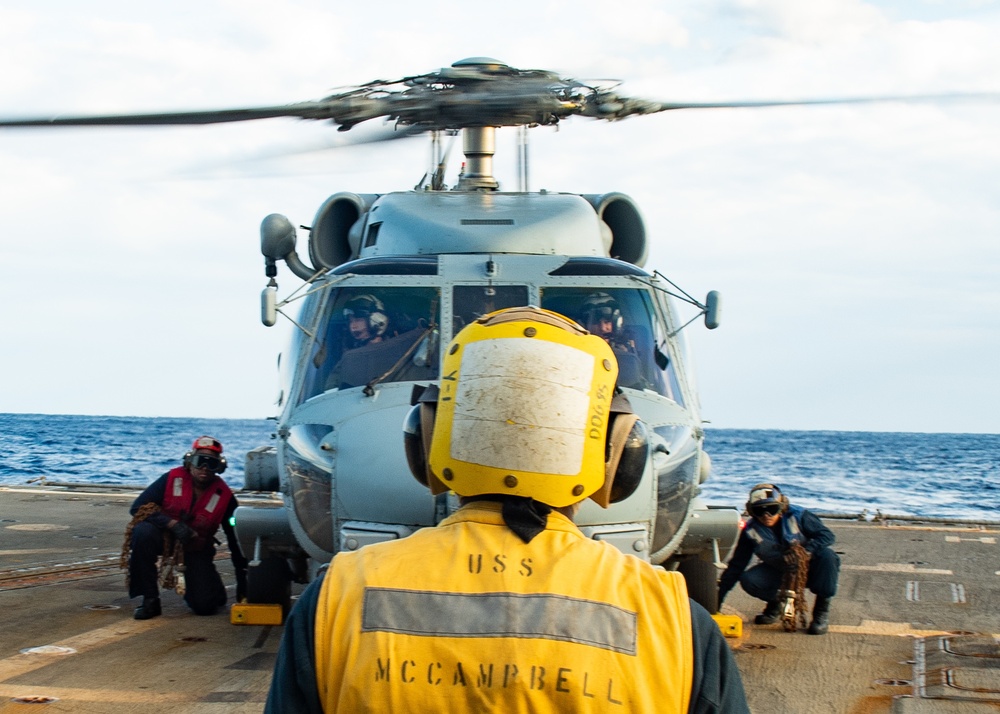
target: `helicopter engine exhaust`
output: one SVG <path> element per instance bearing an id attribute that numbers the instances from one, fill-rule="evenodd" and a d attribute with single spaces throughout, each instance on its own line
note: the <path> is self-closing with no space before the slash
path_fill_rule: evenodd
<path id="1" fill-rule="evenodd" d="M 363 218 L 378 196 L 377 194 L 357 194 L 350 192 L 338 192 L 327 199 L 318 210 L 310 235 L 309 250 L 311 260 L 317 268 L 333 268 L 358 256 L 361 246 L 361 229 L 364 222 L 358 220 Z"/>
<path id="2" fill-rule="evenodd" d="M 600 219 L 609 227 L 611 234 L 611 240 L 608 252 L 611 257 L 642 267 L 645 263 L 648 252 L 646 233 L 643 220 L 636 204 L 629 196 L 616 192 L 598 195 L 592 194 L 583 196 L 594 208 Z"/>

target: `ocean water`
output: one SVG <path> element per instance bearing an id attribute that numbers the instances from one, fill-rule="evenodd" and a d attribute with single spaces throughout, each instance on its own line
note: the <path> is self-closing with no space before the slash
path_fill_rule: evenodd
<path id="1" fill-rule="evenodd" d="M 818 511 L 848 514 L 875 514 L 968 519 L 1000 522 L 1000 434 L 961 434 L 759 430 L 706 430 L 706 448 L 713 460 L 713 476 L 703 485 L 703 494 L 709 502 L 732 503 L 735 493 L 737 506 L 743 504 L 750 487 L 759 482 L 777 483 L 793 502 Z"/>
<path id="2" fill-rule="evenodd" d="M 793 502 L 823 512 L 850 514 L 876 514 L 1000 521 L 1000 435 L 706 429 L 706 448 L 713 460 L 713 475 L 702 487 L 707 502 L 743 506 L 749 487 L 759 482 L 778 483 Z M 230 466 L 222 476 L 235 489 L 243 485 L 243 457 L 249 449 L 273 442 L 273 420 L 198 419 L 0 414 L 0 484 L 71 482 L 144 486 L 178 464 L 195 437 L 207 433 L 223 442 Z"/>
<path id="3" fill-rule="evenodd" d="M 6 485 L 45 481 L 96 484 L 144 486 L 181 463 L 183 456 L 198 436 L 211 435 L 223 444 L 228 466 L 222 477 L 232 487 L 239 488 L 243 486 L 245 453 L 255 447 L 272 443 L 275 421 L 268 420 L 154 418 L 25 414 L 0 414 L 0 484 Z"/>

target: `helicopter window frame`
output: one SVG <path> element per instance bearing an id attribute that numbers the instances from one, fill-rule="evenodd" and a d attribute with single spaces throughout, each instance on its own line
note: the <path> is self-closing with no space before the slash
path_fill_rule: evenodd
<path id="1" fill-rule="evenodd" d="M 338 266 L 331 271 L 331 275 L 340 276 L 367 276 L 371 275 L 390 276 L 437 276 L 439 272 L 439 260 L 437 255 L 430 256 L 402 256 L 384 257 L 376 256 L 356 259 Z"/>
<path id="2" fill-rule="evenodd" d="M 675 377 L 678 382 L 678 386 L 686 400 L 693 403 L 697 401 L 697 391 L 695 387 L 695 378 L 688 365 L 691 364 L 690 349 L 688 345 L 683 327 L 679 328 L 669 322 L 669 318 L 680 317 L 675 299 L 665 288 L 655 283 L 647 283 L 653 289 L 654 299 L 659 302 L 661 308 L 659 313 L 665 319 L 660 328 L 664 330 L 663 339 L 671 361 L 674 365 Z M 651 280 L 656 281 L 656 277 Z"/>
<path id="3" fill-rule="evenodd" d="M 501 283 L 492 281 L 487 284 L 480 282 L 455 282 L 450 284 L 448 309 L 446 314 L 451 316 L 451 326 L 450 339 L 464 327 L 489 312 L 510 307 L 521 307 L 533 304 L 532 297 L 535 292 L 532 286 L 523 281 Z M 475 298 L 488 298 L 500 295 L 511 295 L 516 290 L 523 290 L 523 298 L 518 295 L 516 300 L 509 300 L 502 297 L 490 307 L 484 304 L 476 305 L 471 301 Z M 455 293 L 460 290 L 469 290 L 470 294 L 459 299 Z M 494 295 L 489 295 L 490 290 L 496 291 Z M 487 311 L 476 310 L 477 306 Z M 470 308 L 473 314 L 469 314 Z M 460 315 L 461 310 L 464 314 Z"/>
<path id="4" fill-rule="evenodd" d="M 304 341 L 304 348 L 298 356 L 300 379 L 294 387 L 292 403 L 299 405 L 324 394 L 363 386 L 367 384 L 433 380 L 437 378 L 440 361 L 437 351 L 442 310 L 442 287 L 439 280 L 406 276 L 358 279 L 345 276 L 343 280 L 325 292 L 318 314 L 315 337 Z M 346 348 L 345 342 L 348 338 L 346 316 L 342 314 L 348 301 L 370 294 L 378 297 L 389 320 L 388 330 L 393 333 L 390 337 L 356 345 L 354 350 Z M 342 363 L 342 358 L 349 352 L 355 352 L 351 363 Z M 413 307 L 413 300 L 426 307 L 429 314 Z M 347 370 L 350 379 L 341 380 Z M 408 308 L 415 314 L 406 314 Z"/>
<path id="5" fill-rule="evenodd" d="M 329 283 L 322 286 L 316 286 L 300 295 L 287 298 L 283 303 L 288 304 L 294 300 L 301 302 L 296 319 L 289 318 L 293 325 L 287 348 L 278 353 L 278 377 L 279 391 L 276 403 L 281 409 L 288 403 L 295 403 L 291 396 L 297 388 L 297 377 L 303 354 L 308 352 L 315 335 L 326 297 L 322 290 L 333 286 Z"/>
<path id="6" fill-rule="evenodd" d="M 619 386 L 657 394 L 685 408 L 690 398 L 681 387 L 682 382 L 675 370 L 675 363 L 670 341 L 666 341 L 666 363 L 662 368 L 656 361 L 655 350 L 663 351 L 664 346 L 654 341 L 665 326 L 660 317 L 663 307 L 657 299 L 655 290 L 642 281 L 613 281 L 574 276 L 547 280 L 538 287 L 538 304 L 544 309 L 552 309 L 576 321 L 580 321 L 582 304 L 588 295 L 595 293 L 607 293 L 615 299 L 629 318 L 622 326 L 623 332 L 617 340 L 609 341 L 619 360 L 620 379 L 628 380 Z M 578 295 L 575 314 L 567 314 L 564 303 L 553 306 L 550 301 L 552 290 L 566 291 L 563 300 Z M 546 291 L 550 296 L 547 300 Z"/>

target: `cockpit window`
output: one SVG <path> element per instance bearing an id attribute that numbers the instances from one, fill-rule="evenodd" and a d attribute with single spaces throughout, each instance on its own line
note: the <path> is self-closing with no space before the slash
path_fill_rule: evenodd
<path id="1" fill-rule="evenodd" d="M 525 285 L 487 286 L 481 285 L 456 285 L 453 289 L 453 334 L 457 334 L 462 328 L 488 313 L 505 308 L 525 306 L 528 304 L 528 289 Z"/>
<path id="2" fill-rule="evenodd" d="M 300 402 L 332 389 L 344 389 L 382 382 L 436 379 L 438 370 L 439 293 L 436 288 L 359 287 L 340 289 L 330 296 L 317 335 L 308 364 Z"/>
<path id="3" fill-rule="evenodd" d="M 682 405 L 683 400 L 660 320 L 656 316 L 650 294 L 643 289 L 558 287 L 548 287 L 541 290 L 541 306 L 569 317 L 591 332 L 605 339 L 613 349 L 619 364 L 619 386 L 637 389 L 652 390 Z"/>

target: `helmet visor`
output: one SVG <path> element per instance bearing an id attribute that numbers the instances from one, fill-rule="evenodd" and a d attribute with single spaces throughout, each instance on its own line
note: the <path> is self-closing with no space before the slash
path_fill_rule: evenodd
<path id="1" fill-rule="evenodd" d="M 192 468 L 202 469 L 217 473 L 221 466 L 221 459 L 215 455 L 199 454 L 196 453 L 191 457 L 190 464 Z"/>
<path id="2" fill-rule="evenodd" d="M 781 508 L 780 504 L 774 503 L 769 504 L 753 505 L 750 510 L 752 516 L 759 518 L 776 515 L 780 512 Z"/>

